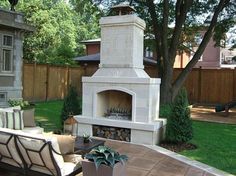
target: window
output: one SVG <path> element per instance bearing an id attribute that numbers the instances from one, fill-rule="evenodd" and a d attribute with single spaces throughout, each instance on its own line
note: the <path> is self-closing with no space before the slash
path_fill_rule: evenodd
<path id="1" fill-rule="evenodd" d="M 12 59 L 11 54 L 11 50 L 9 50 L 3 49 L 3 66 L 2 71 L 11 71 L 12 70 L 11 67 L 12 63 L 11 65 L 11 57 Z"/>
<path id="2" fill-rule="evenodd" d="M 3 38 L 3 45 L 6 46 L 12 47 L 12 36 L 4 35 Z"/>
<path id="3" fill-rule="evenodd" d="M 0 93 L 0 102 L 6 102 L 6 93 L 4 92 L 5 93 L 1 92 Z"/>
<path id="4" fill-rule="evenodd" d="M 0 72 L 4 73 L 5 72 L 12 72 L 13 70 L 13 36 L 9 35 L 2 34 L 4 35 L 0 35 L 0 41 L 3 41 L 0 44 Z"/>

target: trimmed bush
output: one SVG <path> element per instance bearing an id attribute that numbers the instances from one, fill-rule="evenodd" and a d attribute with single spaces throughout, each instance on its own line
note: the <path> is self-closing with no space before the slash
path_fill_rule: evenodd
<path id="1" fill-rule="evenodd" d="M 76 115 L 81 114 L 82 110 L 82 103 L 81 98 L 79 98 L 75 88 L 71 86 L 70 86 L 68 94 L 65 98 L 64 101 L 62 110 L 61 115 L 62 122 L 64 122 L 69 116 L 70 115 Z"/>
<path id="2" fill-rule="evenodd" d="M 166 140 L 167 142 L 176 143 L 183 143 L 188 141 L 192 139 L 193 135 L 192 123 L 190 117 L 190 112 L 187 95 L 186 89 L 181 89 L 175 99 L 172 106 L 171 111 L 172 111 L 171 115 L 167 118 L 166 135 Z"/>
<path id="3" fill-rule="evenodd" d="M 159 117 L 162 118 L 168 118 L 171 114 L 171 105 L 169 104 L 163 104 L 165 105 L 160 105 Z"/>

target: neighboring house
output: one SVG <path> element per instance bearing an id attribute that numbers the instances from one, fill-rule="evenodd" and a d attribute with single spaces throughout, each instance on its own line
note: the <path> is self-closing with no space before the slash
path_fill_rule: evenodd
<path id="1" fill-rule="evenodd" d="M 0 106 L 6 106 L 8 99 L 13 98 L 22 98 L 22 67 L 23 45 L 23 33 L 29 31 L 33 32 L 34 28 L 24 23 L 22 14 L 17 12 L 0 9 Z"/>
<path id="2" fill-rule="evenodd" d="M 236 63 L 231 59 L 235 56 L 236 56 L 236 50 L 230 50 L 227 48 L 223 48 L 215 46 L 215 42 L 214 42 L 213 38 L 211 38 L 204 51 L 200 59 L 196 65 L 195 64 L 195 68 L 199 68 L 200 67 L 204 69 L 213 69 L 227 67 L 232 67 L 232 68 L 236 67 Z M 91 66 L 97 67 L 100 61 L 100 39 L 95 39 L 91 40 L 88 40 L 80 42 L 86 45 L 86 56 L 78 57 L 74 58 L 74 60 L 78 61 L 81 65 L 86 66 L 89 64 Z M 174 68 L 184 68 L 188 63 L 191 59 L 194 54 L 194 52 L 188 51 L 179 52 L 176 56 L 175 62 L 174 64 Z M 149 66 L 153 66 L 156 65 L 156 53 L 147 47 L 144 50 L 144 65 L 145 67 Z M 198 40 L 196 43 L 200 44 L 202 38 L 204 34 L 204 32 L 200 32 L 199 34 L 196 34 L 196 40 Z M 193 51 L 197 49 L 197 47 L 192 49 L 194 50 Z"/>
<path id="3" fill-rule="evenodd" d="M 232 67 L 236 67 L 236 61 L 231 58 L 236 57 L 236 49 L 232 50 L 231 50 L 228 48 L 222 48 L 221 50 L 220 57 L 221 67 L 227 68 Z"/>
<path id="4" fill-rule="evenodd" d="M 85 44 L 86 48 L 86 56 L 78 57 L 74 58 L 74 60 L 81 64 L 79 65 L 85 66 L 90 65 L 90 67 L 97 67 L 100 62 L 100 45 L 101 39 L 91 39 L 93 40 L 89 40 L 83 41 L 80 43 Z M 144 51 L 144 66 L 147 67 L 151 66 L 155 66 L 157 62 L 156 61 L 156 54 L 147 47 Z M 188 63 L 189 59 L 189 54 L 187 53 L 182 53 L 176 56 L 175 68 L 183 68 Z"/>
<path id="5" fill-rule="evenodd" d="M 101 39 L 94 39 L 90 40 L 82 41 L 81 43 L 85 44 L 86 48 L 86 56 L 83 56 L 74 58 L 74 60 L 78 62 L 79 64 L 83 66 L 87 66 L 89 64 L 90 67 L 96 67 L 97 69 L 99 62 L 100 64 L 100 45 Z M 151 57 L 147 56 L 148 57 L 144 57 L 144 66 L 147 67 L 151 66 L 155 66 L 157 62 Z"/>

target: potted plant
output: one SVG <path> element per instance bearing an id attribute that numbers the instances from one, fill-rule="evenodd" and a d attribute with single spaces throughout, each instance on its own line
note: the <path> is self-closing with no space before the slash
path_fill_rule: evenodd
<path id="1" fill-rule="evenodd" d="M 83 134 L 83 142 L 85 143 L 89 143 L 91 140 L 90 135 L 88 134 Z"/>
<path id="2" fill-rule="evenodd" d="M 21 99 L 9 99 L 8 102 L 9 106 L 13 107 L 20 106 L 21 110 L 23 110 L 23 116 L 24 122 L 24 126 L 28 127 L 32 127 L 36 126 L 34 118 L 35 106 L 34 104 L 30 103 L 27 101 L 25 101 Z"/>
<path id="3" fill-rule="evenodd" d="M 125 163 L 128 159 L 129 158 L 125 155 L 121 155 L 117 152 L 110 148 L 106 146 L 99 146 L 95 148 L 92 151 L 84 156 L 86 159 L 82 161 L 83 175 L 84 176 L 125 176 L 126 174 L 126 167 Z"/>

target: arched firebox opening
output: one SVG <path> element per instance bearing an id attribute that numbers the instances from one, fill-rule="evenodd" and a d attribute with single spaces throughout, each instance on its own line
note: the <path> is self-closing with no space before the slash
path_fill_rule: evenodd
<path id="1" fill-rule="evenodd" d="M 96 112 L 97 117 L 102 117 L 110 119 L 121 120 L 132 120 L 132 95 L 129 94 L 125 92 L 117 90 L 107 90 L 97 93 L 97 114 Z"/>

